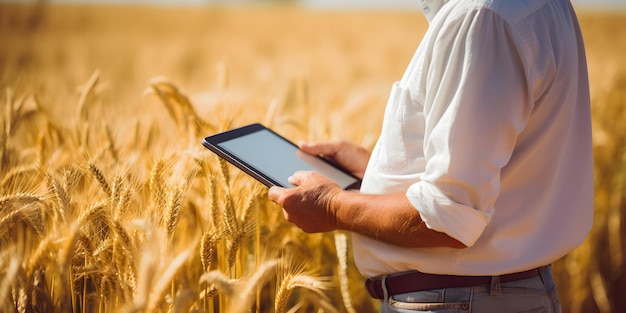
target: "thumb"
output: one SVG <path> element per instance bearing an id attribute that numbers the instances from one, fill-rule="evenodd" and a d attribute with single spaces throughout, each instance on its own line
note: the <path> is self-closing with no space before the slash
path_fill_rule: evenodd
<path id="1" fill-rule="evenodd" d="M 278 201 L 280 197 L 284 192 L 287 189 L 282 187 L 276 186 L 272 186 L 268 191 L 268 196 L 271 201 L 278 203 Z"/>

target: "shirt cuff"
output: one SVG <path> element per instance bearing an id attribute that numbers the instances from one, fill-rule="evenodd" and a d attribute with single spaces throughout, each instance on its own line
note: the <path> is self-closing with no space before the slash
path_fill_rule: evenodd
<path id="1" fill-rule="evenodd" d="M 411 185 L 407 191 L 406 195 L 411 204 L 418 210 L 421 218 L 429 229 L 444 233 L 457 240 L 469 247 L 473 245 L 478 239 L 489 222 L 493 212 L 484 212 L 469 206 L 458 203 L 452 200 L 432 184 L 423 181 Z"/>

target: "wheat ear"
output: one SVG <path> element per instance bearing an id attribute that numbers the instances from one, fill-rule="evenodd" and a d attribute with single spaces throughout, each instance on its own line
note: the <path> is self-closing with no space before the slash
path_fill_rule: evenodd
<path id="1" fill-rule="evenodd" d="M 169 193 L 168 202 L 165 213 L 167 220 L 166 219 L 165 224 L 168 234 L 170 235 L 173 233 L 178 222 L 181 208 L 182 198 L 182 190 L 176 188 L 172 188 Z"/>
<path id="2" fill-rule="evenodd" d="M 19 175 L 27 175 L 33 172 L 38 172 L 39 168 L 39 164 L 32 164 L 30 165 L 24 165 L 11 169 L 3 178 L 1 183 L 0 181 L 0 186 L 5 187 L 9 186 Z"/>
<path id="3" fill-rule="evenodd" d="M 347 237 L 344 233 L 336 232 L 335 235 L 335 242 L 336 250 L 338 258 L 338 265 L 339 267 L 338 272 L 340 288 L 340 292 L 342 296 L 345 308 L 348 313 L 357 313 L 352 305 L 351 298 L 349 291 L 348 265 L 347 255 L 348 251 L 347 246 Z"/>
<path id="4" fill-rule="evenodd" d="M 104 126 L 106 137 L 108 142 L 107 147 L 113 159 L 113 161 L 117 163 L 119 159 L 119 153 L 116 147 L 114 138 L 111 130 L 108 124 L 105 124 Z"/>
<path id="5" fill-rule="evenodd" d="M 219 214 L 220 211 L 219 206 L 217 191 L 217 184 L 216 179 L 210 172 L 206 172 L 212 176 L 208 177 L 209 189 L 211 203 L 210 204 L 210 210 L 213 226 L 214 228 L 219 229 L 222 224 L 220 223 Z"/>
<path id="6" fill-rule="evenodd" d="M 89 161 L 88 166 L 91 172 L 98 182 L 102 189 L 106 194 L 107 196 L 111 197 L 112 195 L 112 191 L 110 186 L 101 170 L 92 163 L 90 162 Z"/>
<path id="7" fill-rule="evenodd" d="M 42 200 L 39 196 L 35 194 L 23 193 L 18 193 L 12 195 L 0 196 L 0 211 L 2 211 L 6 205 L 7 206 L 18 203 L 23 205 L 29 203 L 38 202 Z"/>
<path id="8" fill-rule="evenodd" d="M 235 288 L 236 280 L 231 279 L 225 275 L 225 274 L 218 270 L 215 270 L 204 274 L 200 277 L 199 282 L 201 284 L 209 284 L 214 286 L 218 291 L 227 296 L 232 296 L 235 292 Z"/>
<path id="9" fill-rule="evenodd" d="M 128 232 L 119 220 L 114 219 L 109 222 L 114 232 L 114 235 L 112 241 L 107 243 L 105 246 L 96 248 L 96 252 L 102 249 L 112 249 L 112 254 L 114 266 L 117 272 L 116 276 L 119 281 L 120 285 L 124 287 L 122 290 L 129 295 L 137 294 L 137 267 L 135 264 L 135 251 L 132 240 Z M 152 269 L 149 265 L 142 267 L 142 270 L 148 271 Z"/>
<path id="10" fill-rule="evenodd" d="M 104 210 L 108 205 L 108 201 L 104 200 L 106 201 L 100 201 L 90 206 L 85 210 L 80 215 L 75 223 L 79 225 L 84 225 L 89 221 L 95 218 L 101 214 L 102 214 Z"/>
<path id="11" fill-rule="evenodd" d="M 244 208 L 243 208 L 241 216 L 241 220 L 245 222 L 250 220 L 252 212 L 253 212 L 256 204 L 259 198 L 264 190 L 264 186 L 258 183 L 253 183 L 252 187 L 248 194 L 247 199 L 246 199 Z"/>
<path id="12" fill-rule="evenodd" d="M 123 184 L 123 179 L 121 175 L 116 175 L 113 180 L 111 188 L 112 192 L 110 198 L 110 202 L 113 209 L 113 216 L 116 220 L 119 217 L 124 197 L 122 194 L 125 190 Z"/>
<path id="13" fill-rule="evenodd" d="M 238 300 L 232 311 L 235 312 L 244 312 L 250 309 L 255 298 L 257 289 L 275 275 L 277 267 L 281 264 L 281 260 L 279 259 L 264 262 L 259 268 L 251 277 L 247 279 L 244 288 L 238 294 Z"/>
<path id="14" fill-rule="evenodd" d="M 229 248 L 228 263 L 228 268 L 232 268 L 235 263 L 236 257 L 241 243 L 244 239 L 246 236 L 245 232 L 241 231 L 242 232 L 237 232 L 233 235 L 231 244 Z"/>
<path id="15" fill-rule="evenodd" d="M 165 204 L 165 200 L 166 198 L 164 189 L 165 183 L 163 176 L 165 168 L 165 164 L 163 160 L 159 160 L 155 165 L 150 174 L 149 186 L 155 201 L 154 205 L 161 206 Z"/>
<path id="16" fill-rule="evenodd" d="M 58 204 L 56 212 L 64 223 L 66 222 L 65 212 L 69 210 L 71 201 L 67 193 L 63 187 L 50 175 L 46 173 L 46 180 L 48 184 L 48 188 L 56 198 Z"/>
<path id="17" fill-rule="evenodd" d="M 214 231 L 208 231 L 203 234 L 201 241 L 200 248 L 200 252 L 201 262 L 203 266 L 205 272 L 210 270 L 212 268 L 213 260 L 213 255 L 215 251 L 218 241 L 222 240 L 222 236 L 217 235 Z"/>
<path id="18" fill-rule="evenodd" d="M 4 233 L 10 231 L 12 225 L 16 220 L 21 220 L 29 225 L 37 234 L 42 235 L 46 232 L 41 217 L 40 207 L 36 204 L 41 200 L 37 197 L 29 194 L 17 194 L 0 198 L 0 237 L 4 235 Z M 10 210 L 6 210 L 6 208 L 10 206 L 14 208 Z"/>
<path id="19" fill-rule="evenodd" d="M 283 278 L 275 297 L 275 313 L 282 313 L 286 312 L 288 301 L 291 296 L 293 289 L 298 287 L 307 289 L 315 292 L 324 297 L 324 293 L 323 291 L 329 288 L 328 283 L 319 278 L 314 277 L 304 274 L 287 273 Z"/>

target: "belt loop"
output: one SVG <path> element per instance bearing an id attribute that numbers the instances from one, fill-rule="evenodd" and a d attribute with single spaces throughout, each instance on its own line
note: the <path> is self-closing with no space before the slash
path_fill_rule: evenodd
<path id="1" fill-rule="evenodd" d="M 383 301 L 387 301 L 388 299 L 388 293 L 386 281 L 387 277 L 387 275 L 384 275 L 382 278 L 381 283 L 381 287 L 383 291 Z"/>
<path id="2" fill-rule="evenodd" d="M 500 276 L 492 276 L 491 280 L 490 291 L 490 295 L 493 296 L 501 296 L 502 294 L 501 286 L 500 281 Z"/>
<path id="3" fill-rule="evenodd" d="M 550 265 L 546 265 L 548 266 L 545 266 L 538 268 L 539 275 L 541 279 L 543 285 L 546 286 L 546 282 L 545 275 L 547 275 L 547 270 L 548 270 Z"/>

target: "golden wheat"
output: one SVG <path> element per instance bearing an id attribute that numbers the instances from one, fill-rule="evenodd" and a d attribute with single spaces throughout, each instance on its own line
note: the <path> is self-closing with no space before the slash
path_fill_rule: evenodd
<path id="1" fill-rule="evenodd" d="M 100 185 L 100 186 L 107 196 L 111 197 L 112 195 L 112 191 L 110 186 L 107 180 L 101 170 L 92 163 L 90 162 L 88 165 L 89 169 Z"/>
<path id="2" fill-rule="evenodd" d="M 253 122 L 263 122 L 295 141 L 342 137 L 373 147 L 391 82 L 399 78 L 427 24 L 417 12 L 313 12 L 294 9 L 225 10 L 217 8 L 202 10 L 58 6 L 40 7 L 0 4 L 0 84 L 4 108 L 0 113 L 0 311 L 91 312 L 376 312 L 379 304 L 368 297 L 350 254 L 350 240 L 344 233 L 307 235 L 284 221 L 281 209 L 267 200 L 267 189 L 199 145 L 202 136 Z M 619 51 L 626 47 L 626 34 L 619 14 L 582 14 L 581 23 L 587 43 L 591 78 L 596 168 L 596 218 L 588 241 L 554 265 L 564 312 L 620 312 L 626 310 L 621 288 L 626 280 L 624 265 L 626 158 L 626 124 L 619 122 L 626 118 L 626 69 Z M 47 18 L 27 23 L 31 16 Z"/>
<path id="3" fill-rule="evenodd" d="M 347 238 L 345 234 L 337 232 L 335 235 L 335 245 L 337 253 L 338 259 L 338 274 L 340 291 L 341 293 L 343 302 L 347 312 L 350 313 L 354 313 L 356 312 L 352 304 L 349 287 L 350 287 L 348 272 L 348 247 Z"/>
<path id="4" fill-rule="evenodd" d="M 277 292 L 274 306 L 277 313 L 282 313 L 286 311 L 289 300 L 295 288 L 303 288 L 315 292 L 323 298 L 324 296 L 324 291 L 329 288 L 328 284 L 319 278 L 310 276 L 302 273 L 290 273 L 285 274 L 282 278 L 279 288 Z"/>

